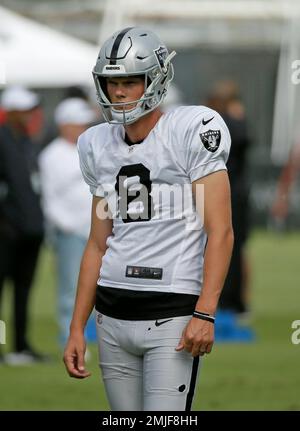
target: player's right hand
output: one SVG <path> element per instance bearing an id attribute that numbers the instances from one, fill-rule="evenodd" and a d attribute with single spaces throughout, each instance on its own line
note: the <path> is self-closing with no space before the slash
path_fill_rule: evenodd
<path id="1" fill-rule="evenodd" d="M 68 340 L 64 353 L 63 360 L 67 371 L 70 377 L 81 379 L 88 377 L 92 374 L 85 369 L 85 362 L 84 357 L 86 349 L 86 345 L 85 340 L 83 334 L 71 334 Z"/>

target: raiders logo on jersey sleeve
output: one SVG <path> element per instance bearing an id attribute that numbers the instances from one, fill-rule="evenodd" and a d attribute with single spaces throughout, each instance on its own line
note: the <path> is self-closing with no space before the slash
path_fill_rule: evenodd
<path id="1" fill-rule="evenodd" d="M 211 130 L 211 129 L 207 131 L 199 134 L 201 141 L 206 149 L 211 152 L 213 152 L 213 153 L 217 151 L 219 147 L 221 139 L 221 134 L 220 130 Z"/>

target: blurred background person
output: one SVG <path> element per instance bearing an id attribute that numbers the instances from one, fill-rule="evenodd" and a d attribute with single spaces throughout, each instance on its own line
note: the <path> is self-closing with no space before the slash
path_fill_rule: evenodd
<path id="1" fill-rule="evenodd" d="M 39 128 L 30 129 L 31 121 L 39 107 L 40 100 L 37 94 L 23 87 L 11 87 L 4 90 L 1 96 L 1 106 L 5 113 L 5 119 L 0 128 L 0 263 L 0 295 L 3 288 L 4 280 L 11 280 L 14 292 L 13 305 L 14 352 L 8 353 L 4 359 L 8 364 L 17 365 L 46 360 L 46 356 L 36 352 L 32 347 L 28 339 L 29 307 L 29 298 L 44 232 L 43 217 L 40 203 L 39 184 L 36 147 L 32 142 L 31 137 Z"/>
<path id="2" fill-rule="evenodd" d="M 0 105 L 0 125 L 3 125 L 5 123 L 6 119 L 6 114 L 3 108 Z"/>
<path id="3" fill-rule="evenodd" d="M 55 111 L 55 121 L 59 131 L 59 136 L 55 139 L 40 153 L 39 160 L 40 167 L 44 214 L 47 221 L 47 230 L 49 234 L 49 240 L 53 244 L 56 257 L 58 283 L 57 290 L 57 301 L 59 332 L 59 342 L 62 348 L 67 341 L 75 296 L 78 276 L 82 254 L 89 234 L 91 203 L 89 192 L 81 174 L 76 144 L 78 138 L 96 119 L 96 114 L 87 101 L 78 97 L 71 97 L 60 102 Z"/>
<path id="4" fill-rule="evenodd" d="M 300 170 L 300 139 L 293 147 L 291 151 L 287 162 L 282 169 L 276 186 L 275 197 L 271 207 L 271 216 L 273 220 L 275 227 L 279 228 L 283 228 L 286 223 L 289 211 L 289 200 L 292 188 L 297 178 L 297 176 Z"/>
<path id="5" fill-rule="evenodd" d="M 90 97 L 87 89 L 79 85 L 72 85 L 67 87 L 61 88 L 55 92 L 56 96 L 54 99 L 50 97 L 51 91 L 46 92 L 45 97 L 49 96 L 48 97 L 47 102 L 48 102 L 47 106 L 48 114 L 44 126 L 44 132 L 40 139 L 38 143 L 39 147 L 39 151 L 41 151 L 49 145 L 52 141 L 56 139 L 59 133 L 58 126 L 53 117 L 53 112 L 58 103 L 65 99 L 74 98 L 78 98 L 82 99 L 90 104 Z M 97 107 L 98 111 L 100 112 L 99 108 Z M 0 117 L 1 120 L 1 114 Z"/>
<path id="6" fill-rule="evenodd" d="M 231 188 L 232 210 L 232 217 L 235 239 L 231 263 L 222 293 L 220 298 L 219 307 L 222 310 L 229 310 L 241 316 L 245 316 L 249 309 L 249 262 L 246 253 L 245 247 L 249 232 L 249 214 L 250 210 L 249 201 L 249 187 L 247 181 L 247 152 L 250 146 L 250 142 L 247 130 L 244 106 L 241 101 L 238 86 L 236 82 L 229 80 L 217 81 L 212 92 L 208 99 L 207 104 L 221 114 L 229 129 L 232 141 L 230 154 L 227 165 Z"/>
<path id="7" fill-rule="evenodd" d="M 74 98 L 79 98 L 84 100 L 89 103 L 89 95 L 87 94 L 87 90 L 83 88 L 80 86 L 72 85 L 74 86 L 67 87 L 65 90 L 63 97 L 63 99 Z"/>

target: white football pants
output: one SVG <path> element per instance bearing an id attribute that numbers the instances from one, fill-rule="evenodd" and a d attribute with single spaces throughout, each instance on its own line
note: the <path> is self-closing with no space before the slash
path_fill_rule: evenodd
<path id="1" fill-rule="evenodd" d="M 156 320 L 133 321 L 116 319 L 96 312 L 96 317 L 99 357 L 99 364 L 101 369 L 107 397 L 111 407 L 112 411 L 190 411 L 197 379 L 198 366 L 201 361 L 201 357 L 194 358 L 190 353 L 184 350 L 179 352 L 175 351 L 184 328 L 192 316 L 183 316 Z"/>

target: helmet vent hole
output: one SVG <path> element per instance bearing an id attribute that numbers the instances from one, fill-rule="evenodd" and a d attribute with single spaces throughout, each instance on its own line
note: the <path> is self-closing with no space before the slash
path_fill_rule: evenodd
<path id="1" fill-rule="evenodd" d="M 140 37 L 143 37 L 148 35 L 145 33 L 143 34 L 141 34 Z"/>

